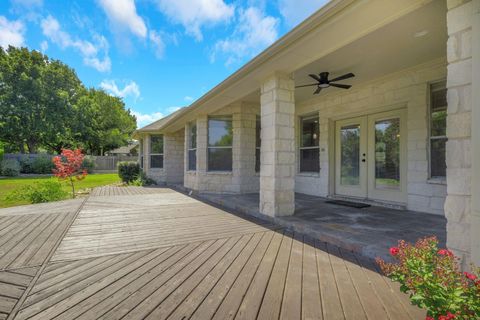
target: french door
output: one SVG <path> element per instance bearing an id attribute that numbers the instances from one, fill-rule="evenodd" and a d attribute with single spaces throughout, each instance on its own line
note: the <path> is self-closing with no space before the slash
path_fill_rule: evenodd
<path id="1" fill-rule="evenodd" d="M 335 194 L 343 196 L 394 202 L 406 202 L 406 152 L 405 111 L 398 110 L 337 121 L 335 127 Z"/>

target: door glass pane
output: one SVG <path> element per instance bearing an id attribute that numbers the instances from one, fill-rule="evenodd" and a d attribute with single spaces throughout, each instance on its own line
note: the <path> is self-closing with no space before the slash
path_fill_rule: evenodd
<path id="1" fill-rule="evenodd" d="M 341 145 L 340 182 L 341 185 L 359 185 L 360 181 L 360 172 L 359 168 L 360 154 L 360 126 L 358 125 L 349 126 L 341 127 L 340 132 Z"/>
<path id="2" fill-rule="evenodd" d="M 399 189 L 400 185 L 400 122 L 399 118 L 394 118 L 375 122 L 375 186 L 379 189 Z"/>

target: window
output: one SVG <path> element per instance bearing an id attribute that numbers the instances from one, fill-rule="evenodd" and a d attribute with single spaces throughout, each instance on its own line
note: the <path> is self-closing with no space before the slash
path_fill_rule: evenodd
<path id="1" fill-rule="evenodd" d="M 188 150 L 188 170 L 195 171 L 196 169 L 196 153 L 197 143 L 196 139 L 197 135 L 197 128 L 195 123 L 191 123 L 189 127 L 189 131 Z"/>
<path id="2" fill-rule="evenodd" d="M 256 119 L 256 139 L 255 158 L 255 172 L 260 172 L 260 166 L 261 146 L 261 121 L 259 116 L 257 116 Z"/>
<path id="3" fill-rule="evenodd" d="M 432 84 L 430 87 L 430 132 L 429 143 L 430 153 L 430 178 L 446 178 L 446 150 L 445 148 L 447 139 L 446 134 L 447 102 L 447 90 L 445 81 Z"/>
<path id="4" fill-rule="evenodd" d="M 300 172 L 317 172 L 320 170 L 319 161 L 319 116 L 301 117 L 301 124 L 300 128 L 301 132 L 300 143 Z"/>
<path id="5" fill-rule="evenodd" d="M 229 115 L 224 117 L 219 117 L 209 118 L 208 123 L 208 171 L 232 171 L 232 146 L 233 140 L 232 119 Z"/>
<path id="6" fill-rule="evenodd" d="M 140 163 L 140 168 L 143 169 L 144 167 L 144 161 L 143 144 L 143 139 L 140 139 L 139 142 L 139 147 Z"/>
<path id="7" fill-rule="evenodd" d="M 150 168 L 163 168 L 163 152 L 164 146 L 163 135 L 151 135 L 150 138 Z"/>

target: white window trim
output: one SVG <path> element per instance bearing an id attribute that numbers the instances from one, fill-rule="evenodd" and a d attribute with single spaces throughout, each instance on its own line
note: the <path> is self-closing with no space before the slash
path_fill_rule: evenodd
<path id="1" fill-rule="evenodd" d="M 208 118 L 207 121 L 207 172 L 215 174 L 216 173 L 232 173 L 233 171 L 233 129 L 232 132 L 232 145 L 230 146 L 209 146 L 209 129 L 210 125 L 209 124 L 210 120 L 214 120 L 217 119 L 221 120 L 225 120 L 229 118 L 228 120 L 232 122 L 232 126 L 233 124 L 233 116 L 229 115 L 227 116 L 213 116 Z M 232 151 L 232 169 L 230 170 L 211 170 L 209 167 L 209 158 L 208 160 L 209 154 L 209 150 L 212 149 L 231 149 Z"/>
<path id="2" fill-rule="evenodd" d="M 301 151 L 303 150 L 307 150 L 318 149 L 320 155 L 320 123 L 319 125 L 318 136 L 319 144 L 318 146 L 302 147 L 303 141 L 303 122 L 304 120 L 313 119 L 317 119 L 319 124 L 320 119 L 318 114 L 309 114 L 311 115 L 300 116 L 299 121 L 300 119 L 300 123 L 299 130 L 300 128 L 299 137 L 299 149 L 298 174 L 301 175 L 313 175 L 311 174 L 317 175 L 320 173 L 316 171 L 302 171 L 301 168 L 301 162 L 302 160 L 301 155 Z M 319 171 L 320 169 L 320 159 L 318 159 L 319 165 Z"/>
<path id="3" fill-rule="evenodd" d="M 197 142 L 196 140 L 195 147 L 196 148 L 190 148 L 191 142 L 192 132 L 191 130 L 193 126 L 195 126 L 195 130 L 196 132 L 197 130 L 196 124 L 190 123 L 188 133 L 189 133 L 188 138 L 188 144 L 187 151 L 188 149 L 187 159 L 188 163 L 187 164 L 187 171 L 194 172 L 198 171 L 197 170 L 197 163 L 195 163 L 195 169 L 190 169 L 190 151 L 195 151 L 196 157 L 197 155 Z M 195 134 L 198 138 L 198 136 L 197 132 Z"/>
<path id="4" fill-rule="evenodd" d="M 432 104 L 431 98 L 432 96 L 432 86 L 436 84 L 444 82 L 446 87 L 446 80 L 440 80 L 442 81 L 437 81 L 429 83 L 428 90 L 428 96 L 429 100 L 428 107 L 428 143 L 427 147 L 428 153 L 428 183 L 441 184 L 446 184 L 446 176 L 431 176 L 432 171 L 431 162 L 431 144 L 432 140 L 448 139 L 446 135 L 438 136 L 431 136 Z M 445 106 L 445 110 L 447 110 L 447 106 Z"/>
<path id="5" fill-rule="evenodd" d="M 163 141 L 162 142 L 163 150 L 164 148 L 164 135 L 160 134 L 149 135 L 149 149 L 148 147 L 149 155 L 149 168 L 151 169 L 155 169 L 159 170 L 160 169 L 164 169 L 164 149 L 162 153 L 153 153 L 151 152 L 152 146 L 152 136 L 160 136 Z M 161 167 L 152 167 L 151 155 L 152 156 L 162 156 L 163 158 Z"/>

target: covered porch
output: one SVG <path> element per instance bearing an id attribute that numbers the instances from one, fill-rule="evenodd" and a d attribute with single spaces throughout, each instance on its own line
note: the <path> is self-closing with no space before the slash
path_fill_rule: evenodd
<path id="1" fill-rule="evenodd" d="M 326 203 L 330 199 L 302 194 L 295 194 L 295 212 L 292 216 L 272 217 L 267 217 L 259 212 L 258 206 L 259 198 L 259 193 L 251 193 L 239 195 L 222 195 L 210 193 L 198 195 L 198 197 L 219 206 L 237 213 L 251 215 L 268 220 L 284 227 L 294 232 L 298 232 L 318 240 L 323 241 L 354 252 L 370 258 L 380 257 L 389 260 L 389 248 L 396 245 L 399 238 L 413 243 L 420 238 L 433 235 L 437 237 L 441 247 L 446 247 L 446 218 L 439 215 L 375 206 L 356 208 L 336 204 Z"/>

